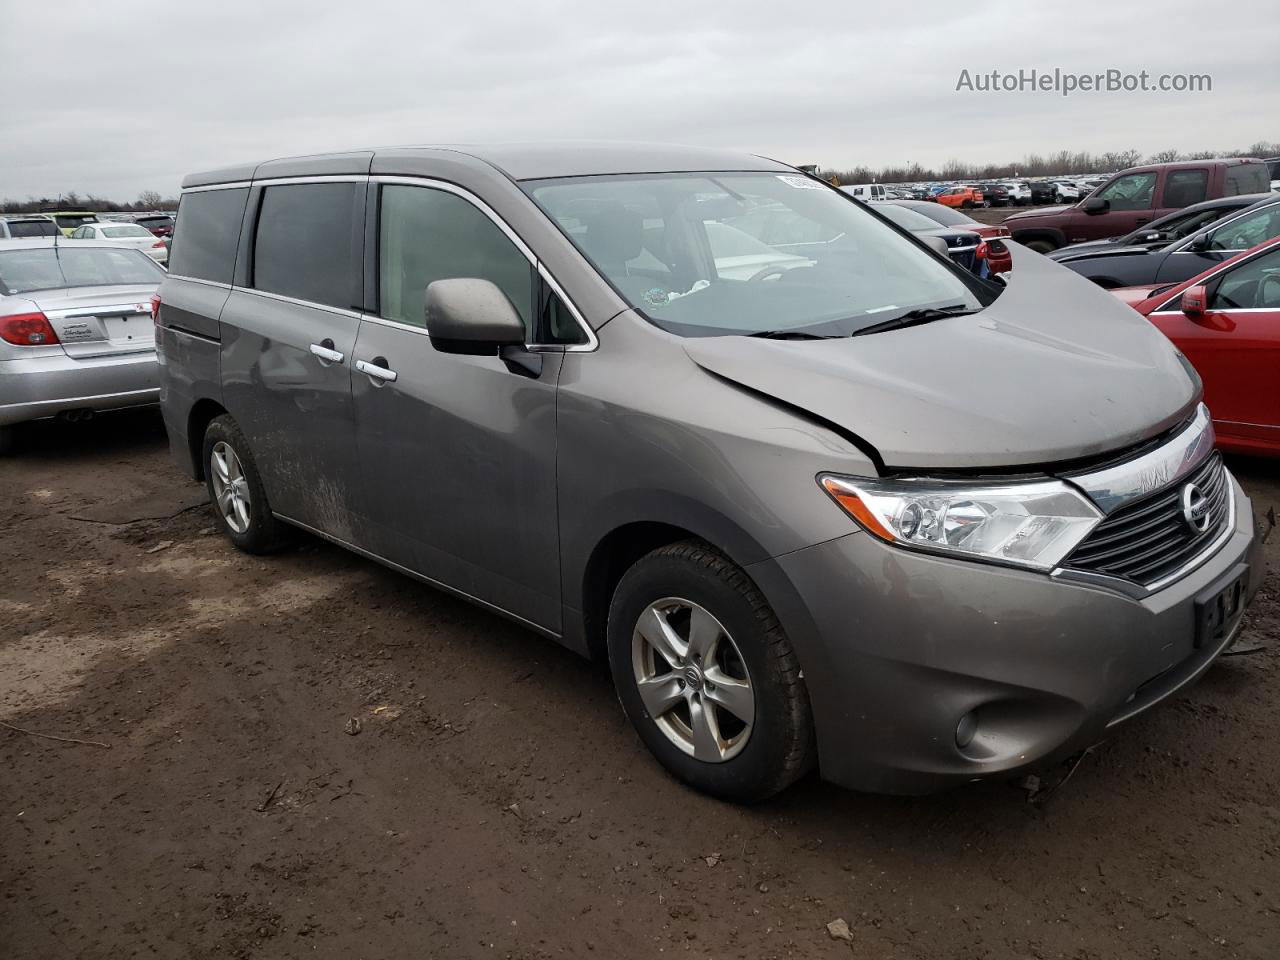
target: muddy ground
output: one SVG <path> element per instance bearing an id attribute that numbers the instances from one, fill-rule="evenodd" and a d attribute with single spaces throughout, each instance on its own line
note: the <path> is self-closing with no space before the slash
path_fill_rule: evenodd
<path id="1" fill-rule="evenodd" d="M 509 623 L 314 539 L 271 559 L 246 557 L 214 533 L 201 491 L 170 462 L 158 413 L 140 412 L 77 425 L 45 424 L 26 429 L 23 450 L 0 464 L 0 720 L 33 731 L 110 745 L 59 743 L 0 727 L 0 955 L 4 960 L 143 957 L 508 958 L 576 957 L 1089 958 L 1280 957 L 1280 640 L 1279 534 L 1267 545 L 1271 570 L 1241 645 L 1264 650 L 1220 662 L 1197 687 L 1133 723 L 1084 759 L 1066 784 L 1041 805 L 1015 784 L 990 783 L 920 800 L 857 795 L 810 780 L 759 808 L 727 807 L 674 783 L 650 760 L 624 721 L 605 671 Z M 1262 512 L 1280 505 L 1277 463 L 1231 461 Z M 829 938 L 826 923 L 846 919 L 853 942 Z"/>

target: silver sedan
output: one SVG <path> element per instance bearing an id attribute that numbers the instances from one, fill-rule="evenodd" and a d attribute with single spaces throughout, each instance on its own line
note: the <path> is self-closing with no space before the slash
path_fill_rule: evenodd
<path id="1" fill-rule="evenodd" d="M 67 242 L 54 238 L 11 241 L 0 247 L 0 453 L 12 444 L 12 424 L 57 416 L 79 419 L 97 412 L 153 403 L 158 400 L 157 367 L 150 301 L 165 273 L 153 260 L 140 251 L 89 241 Z"/>

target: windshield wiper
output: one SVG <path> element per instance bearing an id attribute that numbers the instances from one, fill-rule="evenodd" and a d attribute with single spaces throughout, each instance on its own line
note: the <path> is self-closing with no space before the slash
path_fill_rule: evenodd
<path id="1" fill-rule="evenodd" d="M 747 335 L 754 338 L 761 338 L 781 340 L 811 340 L 834 339 L 834 335 L 817 334 L 791 329 L 780 329 L 755 332 Z"/>
<path id="2" fill-rule="evenodd" d="M 969 315 L 978 312 L 959 304 L 944 307 L 918 308 L 861 329 L 850 335 L 859 336 L 918 325 L 945 318 Z"/>

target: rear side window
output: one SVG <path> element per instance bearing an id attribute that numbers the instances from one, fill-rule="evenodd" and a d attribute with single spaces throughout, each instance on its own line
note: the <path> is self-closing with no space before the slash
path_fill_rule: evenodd
<path id="1" fill-rule="evenodd" d="M 1167 176 L 1164 188 L 1163 206 L 1180 208 L 1206 200 L 1208 173 L 1207 169 L 1172 170 Z"/>
<path id="2" fill-rule="evenodd" d="M 253 250 L 253 288 L 310 302 L 349 310 L 360 298 L 355 290 L 360 266 L 356 244 L 354 207 L 356 183 L 293 183 L 268 187 L 263 192 Z"/>
<path id="3" fill-rule="evenodd" d="M 14 238 L 24 238 L 54 236 L 60 232 L 55 224 L 47 219 L 38 221 L 10 221 L 8 225 L 10 236 Z"/>
<path id="4" fill-rule="evenodd" d="M 248 192 L 246 188 L 194 192 L 184 195 L 180 203 L 180 220 L 175 229 L 170 259 L 170 272 L 174 275 L 231 284 L 242 219 Z"/>
<path id="5" fill-rule="evenodd" d="M 531 263 L 498 226 L 474 205 L 453 193 L 426 187 L 387 185 L 382 188 L 379 249 L 380 311 L 382 317 L 417 326 L 424 326 L 425 288 L 438 279 L 477 278 L 491 281 L 503 291 L 515 307 L 528 331 L 533 309 L 533 276 Z"/>
<path id="6" fill-rule="evenodd" d="M 1224 183 L 1224 196 L 1235 196 L 1270 192 L 1270 181 L 1267 165 L 1262 163 L 1255 164 L 1235 164 L 1225 168 Z"/>

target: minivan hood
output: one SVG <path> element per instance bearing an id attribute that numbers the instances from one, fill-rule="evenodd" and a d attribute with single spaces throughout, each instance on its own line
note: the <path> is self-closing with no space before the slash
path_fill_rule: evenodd
<path id="1" fill-rule="evenodd" d="M 853 433 L 874 447 L 888 468 L 997 469 L 1068 461 L 1120 449 L 1161 433 L 1190 415 L 1200 392 L 1171 343 L 1148 322 L 1108 292 L 1018 244 L 1009 243 L 1016 263 L 1008 287 L 991 306 L 978 313 L 865 336 L 815 341 L 786 341 L 735 336 L 684 339 L 684 350 L 698 366 L 719 377 L 808 412 Z"/>

